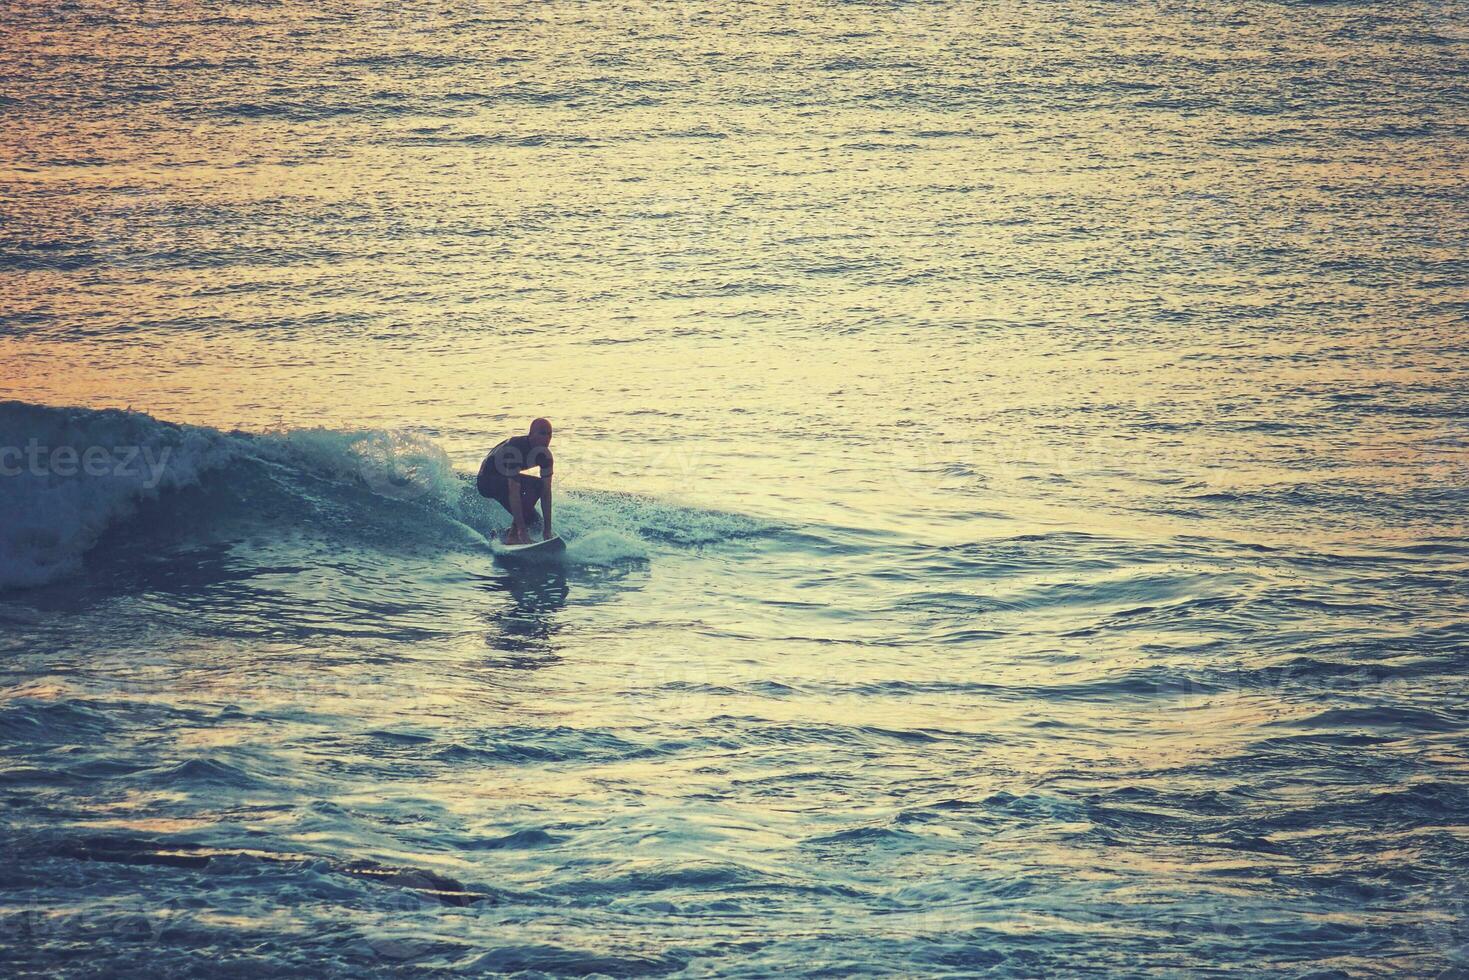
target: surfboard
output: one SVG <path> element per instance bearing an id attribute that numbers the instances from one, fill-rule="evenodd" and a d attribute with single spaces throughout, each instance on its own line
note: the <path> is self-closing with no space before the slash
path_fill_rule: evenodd
<path id="1" fill-rule="evenodd" d="M 541 561 L 553 559 L 566 551 L 566 543 L 557 535 L 551 538 L 520 545 L 508 545 L 496 540 L 492 541 L 491 547 L 497 558 L 510 561 Z"/>

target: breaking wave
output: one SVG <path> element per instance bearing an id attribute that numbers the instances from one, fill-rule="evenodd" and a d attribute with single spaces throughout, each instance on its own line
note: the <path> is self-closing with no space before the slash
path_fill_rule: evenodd
<path id="1" fill-rule="evenodd" d="M 0 506 L 7 517 L 0 531 L 0 588 L 35 587 L 79 571 L 85 555 L 107 534 L 132 534 L 135 542 L 153 532 L 174 533 L 185 527 L 242 537 L 305 532 L 388 550 L 480 548 L 508 520 L 497 505 L 479 496 L 469 478 L 455 470 L 446 452 L 429 438 L 413 431 L 304 429 L 263 433 L 231 432 L 158 420 L 140 412 L 40 406 L 0 401 Z M 740 515 L 680 507 L 631 494 L 573 490 L 559 496 L 556 517 L 572 563 L 594 565 L 647 559 L 658 546 L 691 546 L 760 533 L 766 527 Z"/>

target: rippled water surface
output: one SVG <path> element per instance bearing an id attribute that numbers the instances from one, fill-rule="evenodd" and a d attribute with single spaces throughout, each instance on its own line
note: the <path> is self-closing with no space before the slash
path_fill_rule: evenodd
<path id="1" fill-rule="evenodd" d="M 1 963 L 7 975 L 78 974 L 971 975 L 1427 975 L 1469 969 L 1466 455 L 1467 19 L 1463 3 L 831 3 L 64 4 L 0 2 L 0 509 Z M 542 413 L 557 422 L 557 525 L 570 544 L 564 564 L 519 571 L 495 563 L 485 541 L 506 520 L 469 479 L 486 449 Z M 101 451 L 95 472 L 54 453 Z"/>

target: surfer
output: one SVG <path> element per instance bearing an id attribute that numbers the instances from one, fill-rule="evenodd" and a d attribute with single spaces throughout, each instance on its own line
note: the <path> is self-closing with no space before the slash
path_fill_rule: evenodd
<path id="1" fill-rule="evenodd" d="M 554 538 L 552 523 L 552 476 L 554 459 L 548 445 L 552 438 L 552 425 L 546 418 L 537 418 L 532 422 L 526 435 L 510 437 L 494 447 L 484 460 L 478 473 L 477 488 L 481 495 L 499 502 L 512 516 L 512 524 L 502 537 L 504 544 L 529 544 L 530 538 L 527 529 L 528 523 L 536 518 L 536 503 L 541 502 L 544 541 Z M 539 467 L 540 476 L 527 475 L 522 470 Z"/>

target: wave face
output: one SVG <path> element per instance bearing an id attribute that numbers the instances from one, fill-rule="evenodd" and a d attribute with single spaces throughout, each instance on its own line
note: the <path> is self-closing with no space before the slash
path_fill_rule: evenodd
<path id="1" fill-rule="evenodd" d="M 197 483 L 202 475 L 229 462 L 238 452 L 239 442 L 211 430 L 163 424 L 137 412 L 50 408 L 5 401 L 0 404 L 0 444 L 5 454 L 0 490 L 7 519 L 0 531 L 0 588 L 41 584 L 77 570 L 81 558 L 107 529 L 133 515 L 141 501 Z"/>

